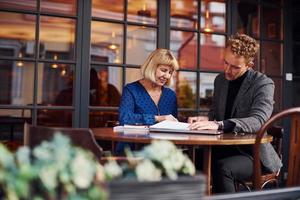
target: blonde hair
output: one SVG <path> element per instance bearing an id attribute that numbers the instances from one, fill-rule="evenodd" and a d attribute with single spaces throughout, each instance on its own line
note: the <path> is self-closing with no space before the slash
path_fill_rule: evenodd
<path id="1" fill-rule="evenodd" d="M 243 34 L 236 33 L 236 34 L 231 36 L 228 41 L 226 47 L 230 47 L 230 48 L 233 53 L 233 54 L 244 57 L 248 63 L 252 62 L 254 59 L 257 52 L 259 48 L 259 44 L 257 43 L 255 39 L 247 35 Z"/>
<path id="2" fill-rule="evenodd" d="M 152 82 L 156 82 L 155 77 L 156 70 L 159 64 L 160 65 L 166 65 L 170 66 L 173 70 L 177 70 L 179 69 L 179 65 L 176 59 L 170 50 L 166 49 L 158 48 L 160 49 L 157 49 L 150 54 L 144 63 L 141 67 L 141 73 L 143 77 L 152 81 Z M 166 84 L 167 85 L 169 85 L 171 81 L 170 79 Z"/>

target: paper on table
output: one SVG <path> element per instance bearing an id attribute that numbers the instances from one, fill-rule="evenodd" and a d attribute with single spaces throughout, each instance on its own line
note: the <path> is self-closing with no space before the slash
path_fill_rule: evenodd
<path id="1" fill-rule="evenodd" d="M 122 126 L 117 126 L 113 128 L 113 131 L 116 132 L 123 132 L 125 134 L 144 134 L 148 133 L 149 129 L 149 127 L 144 125 L 126 125 Z"/>
<path id="2" fill-rule="evenodd" d="M 198 134 L 203 134 L 216 135 L 221 133 L 220 131 L 216 130 L 207 130 L 209 129 L 203 130 L 190 130 L 189 127 L 190 124 L 189 123 L 170 121 L 167 120 L 160 122 L 149 127 L 150 132 L 162 132 L 179 133 Z"/>
<path id="3" fill-rule="evenodd" d="M 163 121 L 158 123 L 151 126 L 150 125 L 151 130 L 153 128 L 163 129 L 161 128 L 165 129 L 164 128 L 168 129 L 185 130 L 191 130 L 187 127 L 190 125 L 189 123 L 179 122 L 172 121 L 166 120 Z"/>

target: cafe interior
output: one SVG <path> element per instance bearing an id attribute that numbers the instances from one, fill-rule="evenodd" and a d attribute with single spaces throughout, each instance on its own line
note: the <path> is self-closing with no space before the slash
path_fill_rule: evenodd
<path id="1" fill-rule="evenodd" d="M 72 144 L 94 154 L 94 158 L 103 168 L 111 171 L 114 167 L 107 163 L 134 165 L 142 159 L 133 156 L 135 151 L 145 152 L 146 146 L 156 139 L 170 141 L 191 160 L 196 171 L 194 176 L 174 179 L 164 172 L 161 179 L 150 182 L 124 178 L 108 179 L 99 184 L 91 184 L 86 188 L 90 190 L 98 185 L 106 195 L 92 197 L 91 191 L 86 199 L 254 199 L 300 199 L 300 156 L 296 154 L 300 149 L 300 27 L 300 1 L 296 0 L 14 0 L 0 0 L 0 142 L 18 161 L 16 168 L 22 168 L 20 149 L 26 147 L 32 151 L 32 160 L 35 155 L 34 150 L 45 141 L 50 142 L 57 133 L 67 136 Z M 136 133 L 121 136 L 112 128 L 118 126 L 119 106 L 124 86 L 141 78 L 140 67 L 152 51 L 158 48 L 170 49 L 178 61 L 179 69 L 174 75 L 174 79 L 169 87 L 176 93 L 178 108 L 178 120 L 186 123 L 189 116 L 206 115 L 211 107 L 214 90 L 214 79 L 224 70 L 223 57 L 227 39 L 236 32 L 246 34 L 256 39 L 260 47 L 255 59 L 253 69 L 265 74 L 274 81 L 275 87 L 273 116 L 259 131 L 246 138 L 242 135 L 194 136 L 148 135 Z M 236 183 L 236 194 L 214 194 L 212 187 L 211 169 L 211 149 L 216 145 L 236 145 L 238 144 L 250 145 L 254 150 L 254 174 L 250 179 Z M 267 174 L 261 171 L 261 165 L 259 161 L 259 145 L 270 141 L 284 164 L 278 172 Z M 18 197 L 25 194 L 25 185 L 25 179 L 15 179 L 7 185 L 2 175 L 6 173 L 5 157 L 2 153 L 0 160 L 0 196 L 4 199 L 13 199 L 12 194 Z M 43 199 L 73 199 L 66 196 L 76 190 L 59 184 L 50 191 L 63 192 L 62 196 L 53 196 L 43 193 Z M 115 154 L 115 150 L 117 142 L 131 142 L 135 148 L 124 155 Z M 154 177 L 145 165 L 142 174 Z M 40 190 L 28 189 L 29 193 L 39 193 Z M 46 176 L 51 177 L 51 170 L 45 170 Z M 86 182 L 84 177 L 80 183 Z M 23 197 L 14 199 L 27 199 Z"/>

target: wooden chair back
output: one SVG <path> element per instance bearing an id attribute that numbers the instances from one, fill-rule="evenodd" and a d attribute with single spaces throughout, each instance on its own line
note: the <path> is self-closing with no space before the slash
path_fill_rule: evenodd
<path id="1" fill-rule="evenodd" d="M 55 134 L 59 133 L 68 137 L 69 137 L 73 145 L 78 146 L 84 149 L 91 151 L 99 161 L 100 161 L 102 154 L 102 149 L 97 143 L 91 130 L 87 128 L 73 128 L 51 127 L 35 126 L 25 123 L 24 128 L 24 145 L 31 147 L 29 148 L 33 148 L 41 143 L 42 141 L 47 140 L 51 140 Z"/>
<path id="2" fill-rule="evenodd" d="M 255 189 L 261 189 L 261 165 L 259 153 L 259 147 L 261 143 L 261 140 L 267 129 L 272 126 L 275 122 L 280 120 L 286 117 L 290 117 L 290 138 L 289 145 L 288 174 L 286 186 L 300 186 L 300 153 L 299 155 L 300 149 L 300 107 L 294 107 L 296 108 L 291 108 L 278 113 L 270 118 L 261 128 L 258 132 L 256 137 L 256 141 L 254 147 L 254 173 L 253 180 Z"/>

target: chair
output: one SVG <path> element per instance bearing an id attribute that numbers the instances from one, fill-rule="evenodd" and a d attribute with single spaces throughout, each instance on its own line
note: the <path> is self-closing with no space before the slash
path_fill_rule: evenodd
<path id="1" fill-rule="evenodd" d="M 91 130 L 86 128 L 73 128 L 51 127 L 35 126 L 25 123 L 24 128 L 24 145 L 31 147 L 29 148 L 33 148 L 41 143 L 42 141 L 47 140 L 51 140 L 56 133 L 60 133 L 69 137 L 73 144 L 75 145 L 91 151 L 100 162 L 102 154 L 102 149 L 97 143 Z"/>
<path id="2" fill-rule="evenodd" d="M 280 126 L 272 126 L 267 130 L 267 134 L 272 136 L 273 138 L 272 144 L 276 152 L 281 159 L 282 159 L 282 142 L 284 131 L 284 129 Z M 270 183 L 274 183 L 277 188 L 279 185 L 279 180 L 280 170 L 277 172 L 263 172 L 261 176 L 261 189 L 266 188 L 264 187 L 270 184 Z M 252 181 L 236 180 L 235 186 L 237 191 L 238 189 L 239 191 L 239 186 L 241 185 L 246 189 L 249 191 L 251 191 L 252 185 L 253 187 Z"/>
<path id="3" fill-rule="evenodd" d="M 300 186 L 300 154 L 297 152 L 300 152 L 300 107 L 294 107 L 296 108 L 291 108 L 278 113 L 269 119 L 260 129 L 257 134 L 255 143 L 254 148 L 254 170 L 253 181 L 255 190 L 261 190 L 262 182 L 261 173 L 262 175 L 259 151 L 259 147 L 261 143 L 262 138 L 265 132 L 274 122 L 282 119 L 286 117 L 290 117 L 290 133 L 289 150 L 288 169 L 288 173 L 286 185 L 289 186 Z"/>

